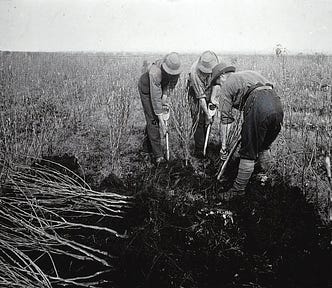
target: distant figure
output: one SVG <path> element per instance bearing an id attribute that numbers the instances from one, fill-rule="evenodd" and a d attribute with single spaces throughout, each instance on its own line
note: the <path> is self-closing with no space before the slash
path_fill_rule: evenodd
<path id="1" fill-rule="evenodd" d="M 212 69 L 218 64 L 219 60 L 215 53 L 211 51 L 204 51 L 201 55 L 193 64 L 190 70 L 189 78 L 188 83 L 189 88 L 188 91 L 188 96 L 190 104 L 192 120 L 195 131 L 194 135 L 195 147 L 195 151 L 194 153 L 197 158 L 204 158 L 203 152 L 206 130 L 207 125 L 212 122 L 212 118 L 208 111 L 208 104 L 210 101 L 211 89 L 206 90 L 210 82 L 212 73 Z"/>
<path id="2" fill-rule="evenodd" d="M 182 69 L 179 55 L 174 51 L 163 58 L 153 62 L 141 76 L 138 83 L 138 88 L 146 120 L 145 136 L 143 144 L 143 148 L 145 152 L 152 153 L 156 164 L 161 163 L 165 161 L 161 144 L 161 137 L 159 129 L 160 126 L 164 136 L 166 133 L 166 126 L 163 117 L 164 109 L 167 104 L 168 90 L 175 87 Z"/>
<path id="3" fill-rule="evenodd" d="M 321 80 L 320 86 L 320 90 L 324 92 L 327 92 L 331 86 L 331 82 L 332 82 L 330 79 L 325 78 Z"/>
<path id="4" fill-rule="evenodd" d="M 275 49 L 275 53 L 277 57 L 278 57 L 282 56 L 286 54 L 286 48 L 283 48 L 281 44 L 277 44 Z"/>
<path id="5" fill-rule="evenodd" d="M 254 71 L 244 71 L 236 72 L 226 71 L 221 73 L 219 79 L 213 87 L 213 92 L 220 96 L 220 105 L 222 137 L 220 155 L 221 160 L 225 161 L 228 156 L 228 152 L 231 147 L 227 147 L 227 132 L 230 128 L 230 124 L 234 121 L 232 110 L 234 108 L 243 112 L 243 122 L 241 132 L 241 146 L 239 151 L 240 157 L 240 161 L 237 176 L 233 185 L 229 192 L 232 196 L 244 194 L 245 189 L 254 169 L 255 161 L 258 160 L 262 168 L 266 170 L 269 166 L 270 162 L 270 146 L 276 138 L 280 131 L 283 120 L 283 111 L 280 99 L 268 80 L 258 73 Z"/>
<path id="6" fill-rule="evenodd" d="M 277 57 L 281 56 L 282 52 L 281 48 L 277 47 L 275 50 L 276 55 Z"/>

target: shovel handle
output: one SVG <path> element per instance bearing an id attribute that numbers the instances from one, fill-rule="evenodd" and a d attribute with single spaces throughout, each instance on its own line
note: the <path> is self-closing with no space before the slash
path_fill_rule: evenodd
<path id="1" fill-rule="evenodd" d="M 235 144 L 230 151 L 230 152 L 227 157 L 219 171 L 218 175 L 217 176 L 217 180 L 221 180 L 220 179 L 223 174 L 228 163 L 236 149 L 240 143 L 241 142 L 241 138 L 239 136 L 239 138 Z"/>
<path id="2" fill-rule="evenodd" d="M 211 124 L 209 124 L 207 128 L 205 140 L 204 145 L 203 152 L 204 157 L 206 154 L 207 145 L 210 132 L 211 126 Z"/>
<path id="3" fill-rule="evenodd" d="M 169 148 L 169 142 L 168 133 L 167 131 L 165 135 L 166 145 L 166 159 L 168 162 L 170 157 Z"/>
<path id="4" fill-rule="evenodd" d="M 332 221 L 332 193 L 331 195 L 332 185 L 331 168 L 331 163 L 330 156 L 326 156 L 325 158 L 325 162 L 327 173 L 327 175 L 330 187 L 329 186 L 328 195 L 328 215 L 329 221 Z"/>

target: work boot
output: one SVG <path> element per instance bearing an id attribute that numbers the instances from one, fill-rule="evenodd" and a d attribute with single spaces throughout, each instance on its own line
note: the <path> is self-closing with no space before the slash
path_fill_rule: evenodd
<path id="1" fill-rule="evenodd" d="M 245 195 L 245 190 L 251 176 L 254 169 L 255 162 L 254 160 L 240 159 L 240 165 L 239 163 L 238 173 L 233 185 L 229 190 L 220 195 L 223 201 L 230 201 L 234 199 L 235 198 L 239 198 Z"/>
<path id="2" fill-rule="evenodd" d="M 221 200 L 226 201 L 230 201 L 236 198 L 239 198 L 240 200 L 240 197 L 245 196 L 245 190 L 237 190 L 233 187 L 227 191 L 221 194 Z"/>

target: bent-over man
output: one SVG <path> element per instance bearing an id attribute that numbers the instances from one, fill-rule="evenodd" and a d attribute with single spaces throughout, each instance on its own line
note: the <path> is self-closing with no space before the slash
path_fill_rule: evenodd
<path id="1" fill-rule="evenodd" d="M 141 75 L 138 84 L 138 88 L 146 120 L 145 139 L 144 137 L 143 148 L 145 152 L 152 153 L 155 161 L 158 164 L 165 161 L 163 151 L 161 144 L 161 137 L 159 129 L 160 127 L 164 136 L 166 133 L 166 126 L 163 117 L 164 109 L 167 104 L 168 90 L 170 89 L 174 89 L 178 81 L 179 76 L 181 72 L 181 62 L 178 53 L 174 52 L 166 55 L 165 57 L 154 62 L 149 66 L 146 72 Z"/>
<path id="2" fill-rule="evenodd" d="M 211 89 L 206 89 L 210 83 L 212 73 L 212 69 L 219 63 L 218 58 L 214 52 L 210 51 L 206 51 L 201 54 L 198 60 L 194 62 L 190 70 L 188 84 L 188 94 L 193 124 L 195 130 L 194 134 L 195 148 L 195 156 L 199 158 L 204 158 L 203 152 L 206 130 L 206 126 L 212 122 L 212 118 L 208 111 L 208 105 L 210 101 Z"/>
<path id="3" fill-rule="evenodd" d="M 269 166 L 270 156 L 269 150 L 270 146 L 276 138 L 280 131 L 283 120 L 283 110 L 280 99 L 273 88 L 273 84 L 260 74 L 254 71 L 241 71 L 239 72 L 232 72 L 220 73 L 219 81 L 213 88 L 220 97 L 220 106 L 222 135 L 220 156 L 224 161 L 227 157 L 229 147 L 226 146 L 227 136 L 227 131 L 234 120 L 232 113 L 233 108 L 243 111 L 243 122 L 241 132 L 240 160 L 237 177 L 230 192 L 235 192 L 239 195 L 244 194 L 245 189 L 254 169 L 255 161 L 258 160 L 264 170 Z"/>

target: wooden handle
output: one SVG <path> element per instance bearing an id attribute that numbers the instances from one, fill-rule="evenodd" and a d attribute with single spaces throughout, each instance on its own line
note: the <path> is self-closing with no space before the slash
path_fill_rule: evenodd
<path id="1" fill-rule="evenodd" d="M 205 139 L 203 151 L 203 154 L 205 157 L 206 153 L 207 145 L 210 132 L 211 126 L 211 124 L 209 124 L 207 128 L 206 136 Z"/>
<path id="2" fill-rule="evenodd" d="M 230 151 L 230 152 L 223 164 L 217 176 L 217 180 L 221 180 L 220 179 L 223 174 L 228 163 L 236 149 L 241 141 L 241 140 L 240 136 L 239 138 L 234 145 Z"/>
<path id="3" fill-rule="evenodd" d="M 325 159 L 325 161 L 327 173 L 328 178 L 331 179 L 331 161 L 329 156 L 326 156 Z"/>
<path id="4" fill-rule="evenodd" d="M 170 157 L 169 148 L 169 142 L 168 137 L 168 133 L 167 131 L 165 136 L 166 140 L 166 159 L 168 162 Z"/>

